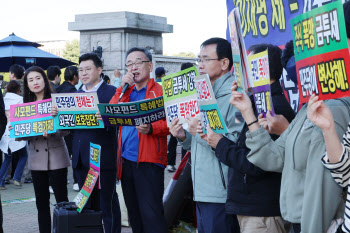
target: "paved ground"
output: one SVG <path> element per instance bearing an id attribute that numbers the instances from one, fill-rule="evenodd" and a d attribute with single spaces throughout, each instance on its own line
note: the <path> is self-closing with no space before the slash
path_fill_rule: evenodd
<path id="1" fill-rule="evenodd" d="M 35 198 L 33 186 L 32 184 L 23 184 L 21 188 L 18 188 L 12 184 L 9 185 L 7 185 L 7 190 L 0 191 L 1 196 L 4 220 L 3 224 L 5 233 L 35 233 L 39 232 L 38 230 L 37 215 L 37 210 L 35 205 L 34 196 Z M 68 180 L 71 182 L 68 184 L 69 200 L 73 200 L 77 193 L 72 188 L 73 183 L 72 174 L 71 168 L 69 168 L 69 173 Z M 165 170 L 165 189 L 173 174 Z M 124 227 L 123 226 L 122 233 L 132 233 L 132 229 Z M 27 202 L 17 203 L 13 203 L 15 199 L 22 199 L 25 198 Z M 178 165 L 181 158 L 179 154 L 181 150 L 178 146 L 177 165 Z M 54 204 L 55 200 L 53 194 L 51 196 L 51 203 Z M 53 211 L 53 207 L 51 204 L 51 208 Z M 9 204 L 8 201 L 12 201 Z"/>

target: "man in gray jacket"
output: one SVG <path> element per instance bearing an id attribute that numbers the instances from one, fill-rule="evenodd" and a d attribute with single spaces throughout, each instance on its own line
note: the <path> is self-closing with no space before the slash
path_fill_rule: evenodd
<path id="1" fill-rule="evenodd" d="M 194 202 L 196 200 L 198 233 L 202 233 L 221 232 L 219 233 L 234 232 L 239 232 L 239 228 L 237 219 L 230 219 L 225 213 L 225 204 L 227 197 L 226 185 L 228 182 L 228 167 L 221 163 L 219 163 L 215 153 L 205 140 L 201 139 L 196 132 L 198 120 L 194 118 L 188 117 L 187 120 L 188 126 L 188 130 L 184 130 L 181 124 L 177 124 L 179 119 L 174 119 L 171 124 L 170 129 L 173 136 L 177 137 L 185 150 L 191 150 L 193 191 L 194 195 Z M 229 104 L 232 83 L 234 79 L 229 72 L 233 66 L 231 46 L 227 40 L 220 38 L 211 38 L 202 43 L 199 58 L 198 56 L 199 70 L 200 75 L 208 73 L 219 108 L 229 132 L 225 137 L 235 142 L 238 137 L 243 125 L 235 123 L 235 112 L 238 110 Z"/>

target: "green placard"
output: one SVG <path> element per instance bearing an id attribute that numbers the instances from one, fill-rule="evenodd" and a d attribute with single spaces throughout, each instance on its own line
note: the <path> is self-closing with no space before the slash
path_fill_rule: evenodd
<path id="1" fill-rule="evenodd" d="M 300 15 L 290 20 L 292 29 L 294 46 L 295 60 L 298 61 L 313 56 L 321 54 L 346 48 L 348 47 L 347 40 L 347 36 L 345 26 L 343 7 L 342 1 L 338 0 Z"/>
<path id="2" fill-rule="evenodd" d="M 200 75 L 195 67 L 191 67 L 189 68 L 179 72 L 168 75 L 162 78 L 163 95 L 164 101 L 165 102 L 167 102 L 176 99 L 196 94 L 196 91 L 194 81 L 194 77 Z"/>

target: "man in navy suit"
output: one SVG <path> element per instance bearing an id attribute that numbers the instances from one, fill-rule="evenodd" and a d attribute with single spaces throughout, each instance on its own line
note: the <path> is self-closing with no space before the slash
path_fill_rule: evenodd
<path id="1" fill-rule="evenodd" d="M 116 127 L 106 127 L 102 129 L 89 129 L 73 130 L 73 150 L 72 165 L 76 170 L 76 175 L 80 190 L 81 189 L 88 173 L 90 165 L 90 142 L 101 146 L 101 156 L 100 179 L 101 189 L 99 190 L 96 185 L 85 207 L 97 210 L 102 209 L 105 233 L 117 233 L 121 232 L 121 216 L 118 198 L 115 190 L 117 169 L 116 166 L 117 144 Z M 96 92 L 100 103 L 108 103 L 114 95 L 116 91 L 115 87 L 107 84 L 100 77 L 102 70 L 102 61 L 95 53 L 87 53 L 79 57 L 79 78 L 84 86 L 76 92 Z"/>

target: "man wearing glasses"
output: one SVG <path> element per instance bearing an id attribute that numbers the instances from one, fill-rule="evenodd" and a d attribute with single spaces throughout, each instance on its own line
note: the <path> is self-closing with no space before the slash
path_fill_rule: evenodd
<path id="1" fill-rule="evenodd" d="M 97 144 L 101 146 L 100 188 L 96 185 L 85 208 L 97 210 L 102 209 L 104 229 L 104 233 L 117 233 L 121 232 L 121 216 L 118 198 L 115 188 L 116 180 L 116 165 L 117 139 L 115 127 L 106 127 L 101 129 L 78 129 L 72 130 L 73 136 L 73 147 L 72 166 L 75 170 L 78 183 L 80 189 L 82 188 L 90 167 L 90 142 Z M 79 56 L 79 78 L 83 84 L 82 88 L 77 91 L 77 93 L 92 92 L 96 92 L 100 103 L 108 103 L 111 99 L 116 91 L 115 87 L 107 84 L 100 77 L 103 65 L 101 59 L 94 53 L 87 53 Z M 57 108 L 52 107 L 52 114 L 57 116 Z"/>
<path id="2" fill-rule="evenodd" d="M 179 119 L 174 119 L 171 124 L 170 129 L 173 136 L 177 137 L 185 150 L 190 150 L 192 164 L 191 168 L 193 187 L 194 201 L 196 201 L 197 217 L 198 233 L 217 232 L 224 233 L 239 232 L 238 222 L 236 217 L 231 218 L 225 214 L 225 205 L 227 197 L 226 185 L 228 184 L 228 167 L 218 161 L 214 150 L 196 132 L 199 121 L 194 118 L 187 117 L 188 130 L 184 130 L 181 124 L 177 124 Z M 231 70 L 233 64 L 231 46 L 227 40 L 220 38 L 211 38 L 202 43 L 200 53 L 197 60 L 200 75 L 208 73 L 219 108 L 229 132 L 228 134 L 224 134 L 225 137 L 232 141 L 236 142 L 243 125 L 235 123 L 235 114 L 238 110 L 228 103 L 231 97 L 231 87 L 234 80 L 229 71 Z"/>
<path id="3" fill-rule="evenodd" d="M 162 198 L 164 189 L 164 169 L 167 164 L 167 136 L 169 132 L 165 119 L 153 123 L 136 126 L 127 126 L 119 127 L 119 134 L 117 160 L 118 168 L 118 175 L 117 179 L 121 181 L 125 201 L 131 226 L 134 233 L 167 233 L 167 228 L 163 212 Z M 149 77 L 153 69 L 152 56 L 147 49 L 135 47 L 128 50 L 126 54 L 126 63 L 127 73 L 122 77 L 121 87 L 118 88 L 115 95 L 110 102 L 112 104 L 120 102 L 132 102 L 146 99 L 150 99 L 162 96 L 162 87 Z M 119 99 L 126 82 L 130 85 L 119 101 Z"/>

